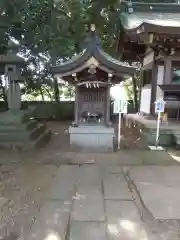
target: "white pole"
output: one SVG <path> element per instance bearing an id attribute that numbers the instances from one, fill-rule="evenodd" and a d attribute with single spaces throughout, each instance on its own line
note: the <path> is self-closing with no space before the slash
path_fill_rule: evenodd
<path id="1" fill-rule="evenodd" d="M 156 137 L 156 148 L 158 146 L 159 142 L 159 138 L 160 124 L 160 120 L 161 114 L 162 113 L 158 112 L 157 124 Z"/>
<path id="2" fill-rule="evenodd" d="M 119 111 L 119 119 L 118 132 L 118 149 L 120 149 L 121 133 L 121 114 Z"/>

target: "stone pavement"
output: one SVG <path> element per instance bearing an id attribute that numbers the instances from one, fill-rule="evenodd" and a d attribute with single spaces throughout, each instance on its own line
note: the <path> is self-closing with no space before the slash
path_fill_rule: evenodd
<path id="1" fill-rule="evenodd" d="M 115 161 L 110 162 L 103 161 L 99 161 L 97 157 L 95 161 L 90 161 L 89 164 L 84 163 L 71 165 L 65 164 L 59 167 L 49 189 L 45 202 L 32 227 L 24 236 L 20 236 L 19 239 L 32 240 L 115 240 L 157 240 L 161 239 L 170 240 L 180 239 L 179 225 L 180 221 L 180 213 L 178 205 L 180 201 L 179 193 L 180 185 L 180 166 L 144 166 L 137 164 L 137 166 L 125 166 Z"/>
<path id="2" fill-rule="evenodd" d="M 178 162 L 178 154 L 176 153 L 177 161 L 173 160 L 170 155 L 165 152 L 135 151 L 121 151 L 117 153 L 107 154 L 64 153 L 60 152 L 53 155 L 43 155 L 42 158 L 38 155 L 14 156 L 7 157 L 1 155 L 0 178 L 0 240 L 79 240 L 83 239 L 114 240 L 180 240 L 180 214 L 179 205 L 180 199 L 179 195 L 180 183 L 180 165 Z"/>

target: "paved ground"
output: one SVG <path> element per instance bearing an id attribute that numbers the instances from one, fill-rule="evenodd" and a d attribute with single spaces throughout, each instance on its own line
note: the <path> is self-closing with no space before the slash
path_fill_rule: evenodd
<path id="1" fill-rule="evenodd" d="M 1 169 L 1 180 L 0 189 L 1 193 L 0 202 L 1 215 L 0 224 L 0 233 L 2 239 L 49 240 L 82 240 L 86 239 L 111 240 L 154 240 L 165 239 L 170 240 L 180 239 L 180 213 L 179 209 L 180 167 L 167 153 L 160 152 L 136 151 L 120 151 L 122 152 L 111 154 L 92 154 L 70 153 L 63 153 L 55 160 L 51 159 L 51 161 L 35 158 L 33 162 L 29 160 L 23 161 L 14 154 L 14 163 L 2 163 Z"/>
<path id="2" fill-rule="evenodd" d="M 110 240 L 180 240 L 180 213 L 179 206 L 180 198 L 179 194 L 180 184 L 180 152 L 152 152 L 145 150 L 124 150 L 110 154 L 100 154 L 71 152 L 66 148 L 68 139 L 60 136 L 58 131 L 54 131 L 55 136 L 49 146 L 42 150 L 37 152 L 31 152 L 24 154 L 0 152 L 0 240 L 83 240 L 87 239 Z"/>

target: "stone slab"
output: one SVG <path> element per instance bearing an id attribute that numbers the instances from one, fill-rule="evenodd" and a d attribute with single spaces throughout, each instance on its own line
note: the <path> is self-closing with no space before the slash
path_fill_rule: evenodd
<path id="1" fill-rule="evenodd" d="M 105 224 L 101 223 L 85 222 L 81 222 L 73 221 L 71 224 L 70 238 L 68 239 L 73 240 L 107 240 L 106 235 Z"/>
<path id="2" fill-rule="evenodd" d="M 104 211 L 103 196 L 100 187 L 96 186 L 82 186 L 84 187 L 79 187 L 76 196 L 76 198 L 73 205 L 73 210 L 71 215 L 71 219 L 73 220 L 82 221 L 103 221 L 105 220 Z"/>
<path id="3" fill-rule="evenodd" d="M 78 166 L 68 165 L 61 165 L 56 172 L 54 179 L 55 180 L 61 180 L 63 179 L 67 181 L 75 182 L 77 178 L 78 174 L 79 168 Z"/>
<path id="4" fill-rule="evenodd" d="M 72 201 L 73 198 L 75 193 L 75 184 L 77 176 L 77 173 L 79 168 L 76 166 L 61 166 L 56 172 L 55 178 L 53 179 L 52 188 L 49 192 L 47 198 L 50 199 L 59 199 L 63 200 Z"/>
<path id="5" fill-rule="evenodd" d="M 117 174 L 122 173 L 122 168 L 120 166 L 116 165 L 103 165 L 99 166 L 99 169 L 102 175 L 103 173 L 103 175 L 106 174 Z"/>
<path id="6" fill-rule="evenodd" d="M 115 201 L 107 200 L 105 205 L 106 207 L 106 214 L 108 223 L 107 224 L 107 229 L 108 239 L 111 240 L 119 240 L 121 239 L 130 240 L 149 239 L 141 222 L 140 218 L 139 213 L 135 204 L 131 201 L 126 201 L 128 202 L 122 201 Z"/>
<path id="7" fill-rule="evenodd" d="M 179 205 L 180 201 L 179 188 L 175 187 L 170 187 L 159 185 L 154 184 L 150 184 L 147 186 L 140 184 L 138 184 L 139 191 L 144 203 L 149 210 L 156 219 L 180 219 L 180 210 Z"/>
<path id="8" fill-rule="evenodd" d="M 0 197 L 0 210 L 8 201 L 8 199 L 3 197 Z"/>
<path id="9" fill-rule="evenodd" d="M 75 195 L 75 183 L 70 182 L 63 180 L 61 181 L 55 181 L 53 185 L 52 184 L 52 188 L 48 194 L 47 198 L 50 200 L 63 200 L 72 201 Z"/>
<path id="10" fill-rule="evenodd" d="M 157 166 L 159 167 L 143 167 L 133 168 L 130 173 L 130 177 L 135 184 L 140 194 L 143 201 L 146 206 L 156 219 L 180 219 L 180 210 L 179 206 L 180 198 L 179 192 L 180 186 L 180 167 L 176 166 L 163 167 Z"/>
<path id="11" fill-rule="evenodd" d="M 131 200 L 132 198 L 131 194 L 128 188 L 128 186 L 124 177 L 123 174 L 112 174 L 104 176 L 103 182 L 104 190 L 104 197 L 105 199 L 120 200 Z"/>
<path id="12" fill-rule="evenodd" d="M 95 186 L 100 185 L 102 184 L 102 180 L 101 175 L 99 169 L 96 165 L 85 165 L 80 167 L 78 172 L 77 183 L 78 186 Z"/>
<path id="13" fill-rule="evenodd" d="M 153 183 L 160 185 L 173 186 L 171 187 L 175 186 L 180 187 L 180 166 L 143 166 L 141 167 L 132 168 L 130 172 L 130 176 L 132 180 L 136 182 Z"/>
<path id="14" fill-rule="evenodd" d="M 65 240 L 66 238 L 67 231 L 71 205 L 67 202 L 63 201 L 48 201 L 41 210 L 39 215 L 28 235 L 25 239 L 28 240 L 39 240 L 52 239 L 56 239 Z"/>
<path id="15" fill-rule="evenodd" d="M 129 150 L 130 151 L 121 150 L 120 152 L 116 152 L 109 154 L 103 154 L 96 156 L 95 162 L 99 165 L 120 165 L 141 165 L 142 163 L 142 159 L 138 156 L 140 156 L 140 151 L 135 150 L 137 151 Z M 139 154 L 136 153 L 139 152 Z M 133 159 L 132 157 L 133 155 Z"/>
<path id="16" fill-rule="evenodd" d="M 163 151 L 159 151 L 141 150 L 127 150 L 129 151 L 123 150 L 122 149 L 118 157 L 119 159 L 119 164 L 124 165 L 169 165 L 173 164 L 172 165 L 176 164 L 176 162 L 167 152 Z"/>
<path id="17" fill-rule="evenodd" d="M 143 160 L 143 164 L 161 165 L 172 165 L 177 164 L 176 162 L 167 152 L 163 151 L 146 151 L 142 152 L 141 160 L 142 159 Z"/>

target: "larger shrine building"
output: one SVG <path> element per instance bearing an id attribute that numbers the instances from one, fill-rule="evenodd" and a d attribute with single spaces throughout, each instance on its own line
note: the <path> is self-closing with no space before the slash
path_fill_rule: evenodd
<path id="1" fill-rule="evenodd" d="M 162 98 L 168 103 L 165 107 L 176 110 L 180 108 L 180 45 L 180 4 L 174 3 L 150 3 L 128 2 L 123 2 L 121 6 L 121 35 L 118 49 L 121 60 L 134 62 L 139 61 L 141 62 L 141 85 L 140 108 L 140 112 L 147 114 L 154 114 L 154 103 L 157 99 Z M 171 110 L 169 114 L 173 114 Z"/>

